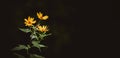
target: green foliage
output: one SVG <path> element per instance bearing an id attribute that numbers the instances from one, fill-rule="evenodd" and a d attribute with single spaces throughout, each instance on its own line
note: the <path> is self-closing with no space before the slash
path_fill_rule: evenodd
<path id="1" fill-rule="evenodd" d="M 45 45 L 39 44 L 40 47 L 47 47 Z"/>
<path id="2" fill-rule="evenodd" d="M 19 54 L 15 53 L 13 53 L 19 57 L 17 58 L 25 58 L 25 57 Z"/>
<path id="3" fill-rule="evenodd" d="M 46 47 L 45 45 L 41 44 L 41 41 L 44 39 L 44 37 L 48 36 L 48 35 L 51 35 L 51 34 L 48 34 L 46 33 L 48 31 L 48 27 L 45 25 L 42 26 L 42 24 L 40 23 L 40 21 L 38 21 L 38 23 L 36 23 L 36 20 L 34 20 L 34 18 L 32 18 L 29 16 L 28 19 L 25 19 L 25 24 L 27 26 L 27 28 L 19 28 L 19 30 L 23 31 L 23 32 L 28 33 L 30 34 L 30 37 L 31 39 L 30 40 L 28 39 L 29 42 L 27 44 L 24 45 L 19 45 L 12 49 L 13 51 L 19 51 L 19 50 L 23 50 L 23 49 L 27 51 L 27 55 L 30 55 L 30 58 L 45 58 L 45 57 L 36 54 L 31 54 L 29 53 L 29 49 L 31 49 L 31 47 L 35 47 L 38 48 L 41 51 L 41 48 Z M 14 54 L 18 56 L 18 58 L 26 58 L 23 56 L 18 54 Z M 46 20 L 48 18 L 48 16 L 44 17 L 44 20 Z M 41 16 L 41 13 L 39 11 L 40 15 L 38 16 L 38 15 L 37 15 L 40 20 L 41 18 L 39 18 L 39 16 Z M 41 21 L 43 20 L 43 19 Z M 38 13 L 37 13 L 38 14 Z M 43 17 L 43 16 L 42 16 Z"/>
<path id="4" fill-rule="evenodd" d="M 30 35 L 31 39 L 37 39 L 38 41 L 38 38 L 36 34 L 32 34 Z"/>
<path id="5" fill-rule="evenodd" d="M 39 44 L 41 42 L 37 41 L 32 41 L 33 46 L 38 48 L 39 49 L 42 47 L 47 47 L 45 45 Z"/>
<path id="6" fill-rule="evenodd" d="M 28 49 L 31 48 L 30 45 L 27 45 Z"/>
<path id="7" fill-rule="evenodd" d="M 41 33 L 43 34 L 39 34 L 39 37 L 42 41 L 44 37 L 51 35 L 52 34 Z"/>
<path id="8" fill-rule="evenodd" d="M 32 41 L 33 46 L 39 48 L 41 48 L 39 46 L 39 42 L 37 41 Z"/>
<path id="9" fill-rule="evenodd" d="M 24 45 L 20 45 L 12 49 L 13 51 L 25 49 L 26 49 L 27 51 L 28 47 Z"/>
<path id="10" fill-rule="evenodd" d="M 31 30 L 30 29 L 20 28 L 18 29 L 26 33 L 31 32 Z"/>
<path id="11" fill-rule="evenodd" d="M 44 33 L 38 31 L 36 27 L 33 25 L 32 27 L 28 28 L 24 29 L 26 28 L 20 28 L 18 29 L 26 33 L 30 33 L 30 36 L 31 40 L 30 44 L 25 45 L 21 45 L 17 46 L 11 50 L 16 51 L 17 51 L 25 49 L 27 52 L 27 54 L 29 54 L 29 50 L 31 47 L 35 47 L 39 49 L 40 52 L 41 50 L 41 48 L 46 47 L 45 45 L 41 44 L 41 42 L 44 38 L 45 37 L 50 35 L 52 34 L 46 34 L 46 32 L 42 32 Z M 35 54 L 30 54 L 30 58 L 45 58 L 45 57 Z M 18 54 L 14 54 L 18 56 L 18 58 L 26 58 L 23 56 Z M 31 44 L 32 44 L 32 45 L 31 46 Z"/>

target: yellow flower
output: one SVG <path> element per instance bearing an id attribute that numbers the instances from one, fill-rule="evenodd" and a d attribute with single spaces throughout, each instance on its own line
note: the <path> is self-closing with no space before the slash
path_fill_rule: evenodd
<path id="1" fill-rule="evenodd" d="M 48 18 L 48 16 L 47 15 L 43 16 L 44 15 L 40 12 L 38 13 L 37 14 L 38 18 L 41 20 L 47 20 Z"/>
<path id="2" fill-rule="evenodd" d="M 49 31 L 48 30 L 48 27 L 44 25 L 42 26 L 38 25 L 37 27 L 38 31 L 45 32 Z"/>
<path id="3" fill-rule="evenodd" d="M 25 20 L 24 24 L 26 25 L 24 26 L 31 26 L 37 22 L 34 20 L 35 19 L 29 16 L 28 19 L 23 19 Z"/>

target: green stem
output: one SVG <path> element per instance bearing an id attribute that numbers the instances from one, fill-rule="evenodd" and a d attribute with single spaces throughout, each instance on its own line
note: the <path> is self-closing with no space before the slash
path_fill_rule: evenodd
<path id="1" fill-rule="evenodd" d="M 29 56 L 29 52 L 27 48 L 27 53 Z"/>
<path id="2" fill-rule="evenodd" d="M 41 49 L 39 47 L 39 52 L 41 52 Z"/>
<path id="3" fill-rule="evenodd" d="M 27 45 L 27 53 L 29 56 L 29 48 L 31 48 L 30 45 Z"/>
<path id="4" fill-rule="evenodd" d="M 36 36 L 37 36 L 35 26 L 32 26 L 32 30 L 33 28 L 32 33 Z M 38 37 L 35 39 L 39 40 Z"/>

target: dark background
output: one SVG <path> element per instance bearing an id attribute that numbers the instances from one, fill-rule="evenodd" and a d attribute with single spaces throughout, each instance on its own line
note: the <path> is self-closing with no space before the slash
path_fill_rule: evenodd
<path id="1" fill-rule="evenodd" d="M 113 13 L 112 19 L 112 23 L 114 26 L 119 25 L 120 25 L 120 16 L 119 18 L 120 14 L 120 10 L 119 12 L 120 9 L 118 8 L 120 4 L 116 1 L 116 3 L 113 3 L 115 6 L 112 5 L 113 9 L 111 10 L 113 10 L 112 15 Z"/>
<path id="2" fill-rule="evenodd" d="M 110 16 L 109 18 L 104 18 L 107 19 L 112 18 L 111 15 L 111 5 L 111 1 L 107 2 L 103 1 L 88 1 L 70 0 L 3 0 L 3 1 L 1 0 L 0 5 L 0 11 L 1 15 L 0 20 L 1 30 L 0 28 L 1 33 L 0 42 L 0 56 L 3 58 L 12 58 L 13 56 L 11 51 L 9 50 L 12 49 L 14 45 L 20 43 L 24 43 L 27 41 L 23 41 L 26 37 L 27 35 L 24 33 L 18 30 L 18 28 L 24 26 L 23 21 L 24 23 L 24 18 L 25 18 L 30 15 L 31 16 L 35 16 L 37 11 L 38 12 L 41 11 L 46 14 L 49 15 L 49 19 L 47 21 L 48 26 L 49 24 L 50 31 L 52 34 L 52 35 L 47 37 L 47 39 L 42 42 L 48 46 L 48 48 L 43 51 L 43 55 L 47 58 L 78 58 L 83 57 L 81 58 L 92 57 L 101 57 L 99 56 L 103 54 L 97 54 L 101 51 L 103 50 L 99 49 L 98 49 L 100 45 L 96 43 L 98 43 L 100 39 L 98 40 L 102 35 L 96 31 L 100 30 L 97 24 L 98 24 L 99 20 L 103 19 L 102 16 L 105 17 L 107 16 L 104 16 L 102 11 L 105 10 Z M 105 6 L 107 7 L 101 8 L 102 7 L 100 2 L 110 3 Z M 110 8 L 109 10 L 106 10 L 103 8 Z M 100 32 L 102 31 L 98 31 Z M 101 14 L 103 15 L 100 15 Z M 96 20 L 93 20 L 94 19 Z M 94 38 L 96 39 L 93 39 Z"/>

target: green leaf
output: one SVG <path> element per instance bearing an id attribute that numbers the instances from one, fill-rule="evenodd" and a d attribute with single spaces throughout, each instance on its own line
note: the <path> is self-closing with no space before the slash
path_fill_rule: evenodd
<path id="1" fill-rule="evenodd" d="M 46 36 L 53 35 L 50 33 L 48 34 L 46 34 Z"/>
<path id="2" fill-rule="evenodd" d="M 13 53 L 19 57 L 17 58 L 25 58 L 25 57 L 19 54 L 15 53 Z"/>
<path id="3" fill-rule="evenodd" d="M 32 41 L 32 43 L 39 44 L 41 42 L 39 41 Z"/>
<path id="4" fill-rule="evenodd" d="M 45 58 L 45 57 L 35 54 L 30 54 L 30 58 Z"/>
<path id="5" fill-rule="evenodd" d="M 12 49 L 13 51 L 17 50 L 28 49 L 25 45 L 20 45 Z"/>
<path id="6" fill-rule="evenodd" d="M 39 44 L 40 47 L 47 47 L 45 45 Z"/>
<path id="7" fill-rule="evenodd" d="M 31 27 L 35 30 L 37 30 L 37 28 L 35 26 Z"/>
<path id="8" fill-rule="evenodd" d="M 37 41 L 32 41 L 33 46 L 39 48 L 41 48 L 39 46 L 39 42 Z"/>
<path id="9" fill-rule="evenodd" d="M 32 41 L 33 46 L 36 47 L 40 49 L 42 47 L 47 47 L 45 45 L 39 44 L 41 42 L 37 41 Z"/>
<path id="10" fill-rule="evenodd" d="M 18 29 L 26 33 L 31 32 L 31 30 L 30 29 L 20 28 Z"/>
<path id="11" fill-rule="evenodd" d="M 39 34 L 39 37 L 42 39 L 47 35 L 45 34 Z"/>
<path id="12" fill-rule="evenodd" d="M 27 45 L 28 48 L 31 48 L 30 45 Z"/>
<path id="13" fill-rule="evenodd" d="M 38 39 L 37 35 L 33 34 L 30 35 L 31 39 L 35 39 L 34 38 L 38 40 Z"/>
<path id="14" fill-rule="evenodd" d="M 51 33 L 49 34 L 42 33 L 44 34 L 39 34 L 39 37 L 42 39 L 47 36 L 51 35 Z"/>

